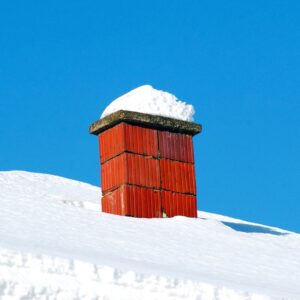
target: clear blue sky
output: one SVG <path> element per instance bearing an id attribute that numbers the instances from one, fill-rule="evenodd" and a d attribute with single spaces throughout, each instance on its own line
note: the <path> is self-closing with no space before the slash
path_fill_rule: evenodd
<path id="1" fill-rule="evenodd" d="M 0 170 L 24 170 L 55 174 L 99 185 L 99 168 L 97 138 L 88 134 L 88 125 L 96 120 L 111 100 L 142 84 L 151 84 L 156 88 L 165 90 L 194 105 L 196 110 L 195 120 L 203 124 L 203 133 L 195 138 L 198 197 L 199 209 L 280 227 L 300 232 L 300 75 L 300 1 L 173 1 L 0 1 Z"/>

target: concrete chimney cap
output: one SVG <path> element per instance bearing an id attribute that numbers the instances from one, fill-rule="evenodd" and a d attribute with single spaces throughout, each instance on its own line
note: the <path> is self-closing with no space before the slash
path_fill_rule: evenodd
<path id="1" fill-rule="evenodd" d="M 187 134 L 193 136 L 201 132 L 202 128 L 201 124 L 181 120 L 162 116 L 154 115 L 131 111 L 119 110 L 91 124 L 89 128 L 89 133 L 97 135 L 106 130 L 122 122 L 139 125 L 144 127 L 153 128 L 161 130 L 167 130 L 169 131 Z"/>

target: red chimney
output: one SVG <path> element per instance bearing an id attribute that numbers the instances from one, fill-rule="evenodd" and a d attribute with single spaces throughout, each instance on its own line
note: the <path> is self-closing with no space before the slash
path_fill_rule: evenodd
<path id="1" fill-rule="evenodd" d="M 197 217 L 196 185 L 195 176 L 193 142 L 192 137 L 201 131 L 201 125 L 195 123 L 159 116 L 135 112 L 120 110 L 97 121 L 90 126 L 90 133 L 97 135 L 99 140 L 102 184 L 102 211 L 114 214 L 127 216 L 148 218 L 171 217 L 178 215 L 193 217 Z"/>

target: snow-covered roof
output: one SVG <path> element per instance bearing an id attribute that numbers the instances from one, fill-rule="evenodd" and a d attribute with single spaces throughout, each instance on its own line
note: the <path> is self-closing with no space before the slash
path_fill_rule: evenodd
<path id="1" fill-rule="evenodd" d="M 164 91 L 158 90 L 149 85 L 144 85 L 134 89 L 120 97 L 111 102 L 106 108 L 100 117 L 102 118 L 114 112 L 121 110 L 133 111 L 138 112 L 149 114 L 162 116 L 169 117 L 186 121 L 193 121 L 193 116 L 195 112 L 193 106 L 177 99 L 177 97 L 170 93 Z"/>
<path id="2" fill-rule="evenodd" d="M 244 300 L 299 299 L 300 291 L 300 235 L 276 228 L 203 212 L 199 212 L 199 218 L 178 217 L 166 219 L 142 219 L 116 216 L 100 212 L 100 188 L 65 178 L 44 174 L 15 171 L 16 172 L 0 172 L 0 299 L 119 299 L 130 300 L 151 299 L 176 300 L 174 299 Z"/>

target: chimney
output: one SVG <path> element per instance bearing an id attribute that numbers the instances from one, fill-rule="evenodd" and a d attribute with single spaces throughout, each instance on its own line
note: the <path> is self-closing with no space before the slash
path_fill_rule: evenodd
<path id="1" fill-rule="evenodd" d="M 97 121 L 90 126 L 89 130 L 91 134 L 97 135 L 99 140 L 101 170 L 102 192 L 102 211 L 108 213 L 119 215 L 144 218 L 151 218 L 172 217 L 178 215 L 189 217 L 197 217 L 196 182 L 195 178 L 194 153 L 192 137 L 201 132 L 201 125 L 194 123 L 171 118 L 123 110 L 119 110 Z"/>

